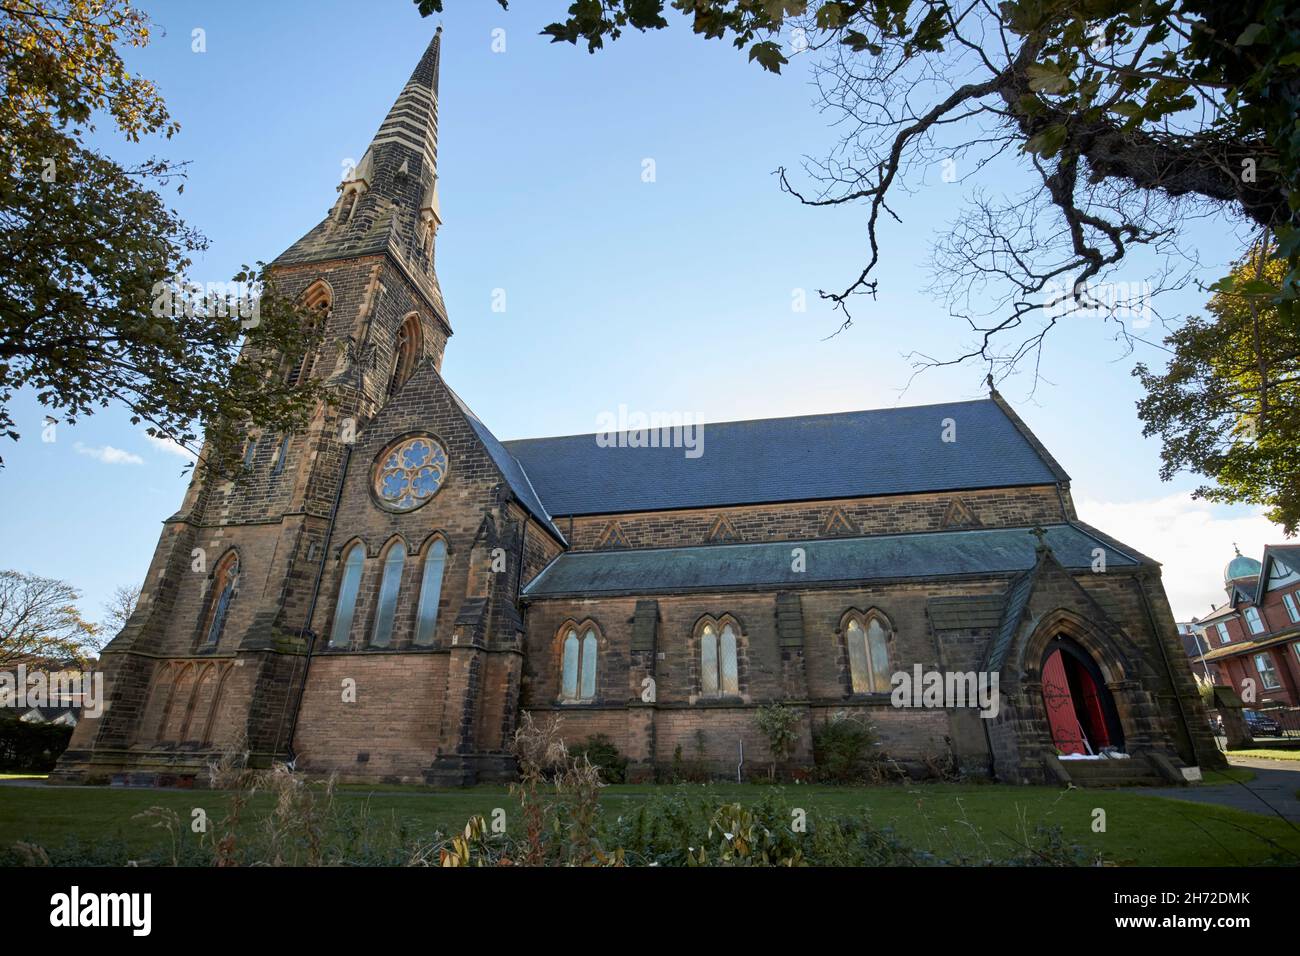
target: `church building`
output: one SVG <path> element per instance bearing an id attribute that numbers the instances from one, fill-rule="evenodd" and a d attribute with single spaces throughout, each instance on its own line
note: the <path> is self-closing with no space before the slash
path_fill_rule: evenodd
<path id="1" fill-rule="evenodd" d="M 464 785 L 512 778 L 511 739 L 523 715 L 560 717 L 570 746 L 602 733 L 627 757 L 633 780 L 662 776 L 683 759 L 725 778 L 766 773 L 771 756 L 755 714 L 777 701 L 798 713 L 790 769 L 813 767 L 815 728 L 849 718 L 871 726 L 883 752 L 917 775 L 936 765 L 1016 784 L 1081 780 L 1113 754 L 1136 781 L 1179 780 L 1187 767 L 1221 765 L 1154 560 L 1077 519 L 1067 474 L 995 389 L 979 401 L 703 425 L 694 450 L 626 433 L 499 441 L 439 372 L 452 328 L 434 267 L 440 215 L 437 168 L 439 36 L 435 36 L 325 218 L 271 264 L 278 284 L 319 316 L 315 350 L 285 364 L 286 380 L 321 379 L 333 396 L 298 434 L 248 434 L 245 482 L 196 473 L 177 512 L 165 520 L 135 614 L 101 654 L 108 699 L 101 717 L 82 720 L 53 778 L 65 781 L 200 784 L 212 755 L 237 744 L 259 765 L 290 759 L 299 770 L 351 780 Z M 996 677 L 994 709 L 897 698 L 896 680 Z"/>

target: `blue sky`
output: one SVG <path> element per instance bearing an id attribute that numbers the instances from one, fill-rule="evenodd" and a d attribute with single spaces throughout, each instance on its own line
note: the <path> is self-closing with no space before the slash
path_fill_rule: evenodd
<path id="1" fill-rule="evenodd" d="M 846 282 L 866 260 L 864 209 L 809 210 L 779 191 L 773 170 L 825 152 L 836 137 L 814 105 L 806 63 L 798 59 L 779 77 L 763 72 L 728 45 L 696 38 L 680 19 L 654 35 L 631 34 L 594 56 L 536 35 L 567 3 L 517 3 L 507 14 L 491 3 L 451 0 L 444 23 L 439 156 L 443 225 L 438 238 L 438 270 L 455 332 L 442 370 L 450 382 L 501 439 L 594 431 L 599 413 L 618 408 L 694 412 L 714 421 L 955 400 L 984 395 L 980 366 L 927 372 L 910 384 L 909 351 L 950 354 L 963 343 L 962 327 L 925 290 L 928 247 L 973 188 L 1016 190 L 1030 181 L 1006 162 L 970 182 L 944 183 L 937 169 L 894 209 L 904 221 L 883 226 L 882 294 L 858 303 L 854 328 L 827 341 L 839 322 L 813 291 Z M 358 159 L 425 47 L 438 21 L 420 19 L 409 0 L 189 3 L 143 1 L 158 26 L 152 45 L 127 57 L 134 69 L 157 82 L 182 130 L 176 138 L 131 149 L 107 134 L 99 144 L 123 160 L 143 151 L 190 162 L 190 178 L 175 207 L 213 243 L 190 273 L 201 282 L 228 279 L 242 263 L 273 258 L 325 215 L 346 161 Z M 1065 322 L 1049 340 L 1036 393 L 1026 377 L 1008 381 L 1002 391 L 1070 473 L 1082 517 L 1165 563 L 1165 583 L 1180 617 L 1203 613 L 1222 597 L 1221 573 L 1235 540 L 1250 555 L 1283 536 L 1253 509 L 1210 507 L 1189 498 L 1196 477 L 1159 482 L 1157 442 L 1144 440 L 1133 407 L 1141 392 L 1130 372 L 1135 360 L 1161 361 L 1152 349 L 1129 356 L 1097 319 Z M 113 587 L 142 580 L 162 526 L 183 498 L 183 461 L 109 409 L 41 441 L 42 409 L 24 394 L 14 405 L 23 439 L 2 449 L 0 566 L 64 578 L 85 592 L 84 611 L 96 620 Z M 1229 228 L 1212 221 L 1192 233 L 1210 282 L 1241 249 Z M 1162 303 L 1173 315 L 1197 310 L 1204 297 L 1193 290 Z M 808 311 L 791 310 L 795 289 L 808 290 Z M 205 30 L 206 53 L 192 52 L 193 29 Z M 495 289 L 506 291 L 506 312 L 491 311 Z M 655 161 L 655 182 L 641 179 L 645 159 Z M 505 52 L 492 51 L 496 29 L 505 30 Z"/>

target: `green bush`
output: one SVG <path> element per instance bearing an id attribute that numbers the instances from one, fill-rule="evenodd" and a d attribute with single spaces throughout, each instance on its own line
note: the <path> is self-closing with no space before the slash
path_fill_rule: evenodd
<path id="1" fill-rule="evenodd" d="M 843 716 L 825 720 L 813 729 L 814 761 L 819 781 L 847 783 L 879 778 L 872 770 L 881 760 L 874 731 L 866 721 L 852 716 Z"/>
<path id="2" fill-rule="evenodd" d="M 573 751 L 573 756 L 580 758 L 584 756 L 600 771 L 601 782 L 608 784 L 620 784 L 626 782 L 628 761 L 620 752 L 611 739 L 603 734 L 597 734 L 590 737 Z"/>
<path id="3" fill-rule="evenodd" d="M 34 723 L 22 721 L 14 712 L 0 712 L 0 772 L 45 773 L 53 770 L 58 759 L 67 748 L 72 732 L 72 727 L 47 723 Z"/>

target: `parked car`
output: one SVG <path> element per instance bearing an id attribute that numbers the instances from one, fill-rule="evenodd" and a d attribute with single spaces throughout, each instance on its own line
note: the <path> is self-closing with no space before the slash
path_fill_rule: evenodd
<path id="1" fill-rule="evenodd" d="M 1267 736 L 1274 736 L 1279 737 L 1283 736 L 1280 724 L 1273 718 L 1254 710 L 1243 710 L 1243 714 L 1252 737 Z"/>

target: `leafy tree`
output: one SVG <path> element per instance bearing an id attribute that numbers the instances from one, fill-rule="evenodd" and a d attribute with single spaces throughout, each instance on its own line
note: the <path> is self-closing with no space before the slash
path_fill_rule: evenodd
<path id="1" fill-rule="evenodd" d="M 1183 469 L 1213 477 L 1218 484 L 1197 489 L 1196 495 L 1218 502 L 1267 505 L 1267 516 L 1292 536 L 1300 525 L 1300 327 L 1292 302 L 1277 302 L 1286 267 L 1272 248 L 1260 245 L 1235 265 L 1229 276 L 1215 285 L 1206 316 L 1192 318 L 1165 340 L 1174 355 L 1165 370 L 1155 373 L 1140 363 L 1135 370 L 1148 394 L 1137 406 L 1147 435 L 1163 439 L 1161 476 L 1167 479 Z"/>
<path id="2" fill-rule="evenodd" d="M 1142 339 L 1162 292 L 1190 283 L 1200 263 L 1182 238 L 1188 221 L 1209 216 L 1243 232 L 1242 250 L 1259 239 L 1274 261 L 1247 260 L 1260 276 L 1216 285 L 1208 319 L 1193 319 L 1167 341 L 1175 356 L 1166 374 L 1136 370 L 1151 392 L 1139 408 L 1148 434 L 1164 437 L 1163 477 L 1186 467 L 1220 483 L 1199 493 L 1214 500 L 1262 503 L 1292 533 L 1300 513 L 1294 338 L 1300 297 L 1300 6 L 1290 0 L 903 0 L 580 0 L 541 32 L 555 42 L 584 43 L 592 53 L 628 30 L 663 30 L 669 8 L 689 18 L 694 33 L 731 42 L 764 69 L 777 72 L 796 54 L 811 54 L 820 107 L 846 131 L 827 157 L 804 159 L 804 183 L 779 170 L 781 187 L 808 206 L 865 205 L 867 212 L 867 262 L 847 282 L 818 294 L 842 313 L 841 330 L 852 324 L 851 303 L 880 292 L 883 232 L 894 197 L 928 183 L 937 174 L 963 183 L 992 163 L 1018 162 L 1029 185 L 1018 191 L 977 192 L 932 244 L 930 289 L 966 327 L 966 339 L 947 356 L 911 355 L 916 369 L 979 361 L 997 381 L 1028 365 L 1036 381 L 1046 337 L 1065 318 L 1097 318 L 1130 347 Z M 1146 251 L 1141 282 L 1133 279 L 1132 252 Z M 444 0 L 415 0 L 423 14 L 441 10 Z"/>
<path id="3" fill-rule="evenodd" d="M 60 665 L 69 661 L 84 663 L 97 652 L 99 645 L 99 629 L 82 618 L 76 606 L 81 594 L 65 581 L 10 570 L 0 570 L 0 669 L 10 670 L 21 663 Z"/>
<path id="4" fill-rule="evenodd" d="M 879 292 L 879 228 L 895 195 L 916 187 L 946 161 L 962 180 L 1000 157 L 1017 158 L 1033 185 L 1007 198 L 978 197 L 934 244 L 934 289 L 969 327 L 968 347 L 948 360 L 914 356 L 919 366 L 980 360 L 1000 379 L 1027 358 L 1038 359 L 1044 337 L 1064 315 L 1085 312 L 1118 322 L 1117 333 L 1131 343 L 1137 336 L 1123 321 L 1135 302 L 1096 291 L 1133 249 L 1147 247 L 1159 255 L 1151 293 L 1187 283 L 1192 268 L 1177 240 L 1183 223 L 1195 215 L 1222 214 L 1270 231 L 1289 267 L 1283 294 L 1294 298 L 1300 288 L 1300 125 L 1300 8 L 1287 0 L 933 0 L 603 0 L 578 2 L 541 33 L 595 51 L 627 30 L 662 30 L 668 8 L 689 17 L 695 33 L 729 40 L 763 68 L 777 72 L 797 52 L 822 56 L 814 71 L 822 106 L 848 130 L 829 157 L 804 161 L 812 187 L 797 185 L 781 170 L 781 186 L 809 206 L 866 205 L 868 261 L 849 282 L 819 294 L 840 310 L 848 327 L 852 297 Z M 423 14 L 441 11 L 445 0 L 414 0 Z"/>
<path id="5" fill-rule="evenodd" d="M 0 165 L 0 331 L 0 433 L 20 437 L 8 405 L 16 389 L 31 388 L 45 407 L 71 421 L 114 403 L 128 408 L 132 422 L 196 451 L 201 427 L 207 434 L 203 463 L 234 471 L 244 426 L 287 431 L 301 423 L 314 402 L 315 384 L 292 388 L 278 375 L 282 356 L 305 348 L 308 324 L 293 304 L 280 299 L 262 271 L 245 268 L 231 286 L 206 288 L 200 297 L 182 277 L 207 240 L 184 223 L 156 191 L 184 178 L 184 167 L 156 158 L 126 167 L 84 144 L 97 119 L 105 116 L 125 139 L 134 142 L 147 135 L 169 137 L 178 129 L 153 83 L 129 73 L 118 48 L 144 46 L 149 40 L 148 19 L 125 0 L 6 0 L 0 10 Z M 242 336 L 247 346 L 238 364 L 234 361 Z"/>

